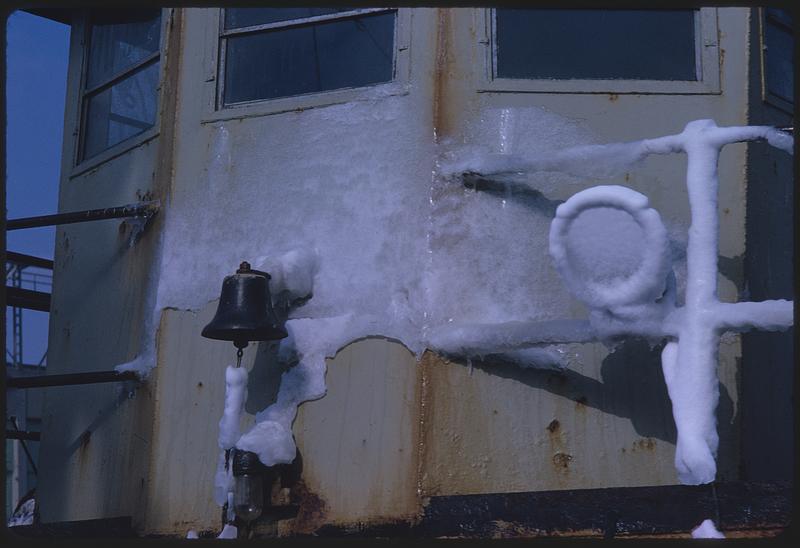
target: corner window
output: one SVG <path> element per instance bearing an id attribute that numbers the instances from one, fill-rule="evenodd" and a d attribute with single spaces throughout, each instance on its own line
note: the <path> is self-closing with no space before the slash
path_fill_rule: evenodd
<path id="1" fill-rule="evenodd" d="M 764 99 L 769 103 L 793 113 L 794 89 L 794 43 L 791 11 L 772 8 L 765 8 L 762 14 L 763 83 L 764 89 Z"/>
<path id="2" fill-rule="evenodd" d="M 83 81 L 81 96 L 82 114 L 78 160 L 82 162 L 153 127 L 156 120 L 158 94 L 161 29 L 161 14 L 159 9 L 147 10 L 99 10 L 91 13 L 86 30 L 86 44 Z"/>
<path id="3" fill-rule="evenodd" d="M 318 8 L 226 8 L 221 19 L 217 108 L 268 100 L 378 84 L 393 81 L 395 74 L 395 34 L 397 10 L 386 9 Z"/>
<path id="4" fill-rule="evenodd" d="M 714 9 L 640 10 L 606 9 L 516 9 L 498 8 L 487 11 L 486 37 L 480 42 L 486 46 L 488 71 L 485 91 L 552 92 L 675 93 L 713 93 L 719 91 L 719 67 L 717 54 L 716 19 Z"/>

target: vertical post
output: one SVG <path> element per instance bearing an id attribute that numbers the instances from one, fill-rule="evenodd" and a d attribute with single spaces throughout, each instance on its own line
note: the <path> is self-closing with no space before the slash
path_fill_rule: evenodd
<path id="1" fill-rule="evenodd" d="M 22 308 L 15 306 L 12 310 L 12 367 L 19 368 L 23 362 L 23 340 L 22 331 L 23 327 L 22 322 Z M 21 288 L 22 282 L 22 266 L 15 265 L 11 274 L 11 278 L 12 286 L 16 288 Z"/>
<path id="2" fill-rule="evenodd" d="M 716 473 L 716 454 L 719 441 L 715 416 L 719 395 L 717 368 L 719 335 L 711 316 L 717 297 L 717 265 L 719 220 L 717 210 L 719 181 L 717 168 L 721 145 L 711 141 L 708 134 L 716 128 L 714 122 L 701 121 L 690 123 L 683 132 L 688 160 L 686 181 L 691 214 L 691 224 L 688 231 L 686 296 L 675 356 L 661 361 L 668 384 L 668 392 L 673 405 L 673 415 L 678 431 L 675 461 L 679 479 L 683 484 L 700 484 L 714 481 Z"/>

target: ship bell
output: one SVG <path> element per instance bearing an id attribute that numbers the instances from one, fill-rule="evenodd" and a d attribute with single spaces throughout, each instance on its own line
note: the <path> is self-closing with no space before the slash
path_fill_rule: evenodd
<path id="1" fill-rule="evenodd" d="M 288 336 L 286 330 L 278 324 L 271 300 L 269 289 L 270 274 L 250 268 L 250 264 L 243 261 L 234 275 L 226 276 L 223 282 L 218 307 L 214 318 L 202 330 L 202 337 L 220 340 L 232 341 L 237 348 L 241 349 L 247 346 L 249 341 L 279 340 Z"/>

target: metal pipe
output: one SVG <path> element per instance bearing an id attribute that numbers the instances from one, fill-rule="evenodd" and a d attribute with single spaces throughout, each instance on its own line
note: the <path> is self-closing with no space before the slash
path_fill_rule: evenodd
<path id="1" fill-rule="evenodd" d="M 20 430 L 12 431 L 6 430 L 6 439 L 28 440 L 33 441 L 40 441 L 40 432 L 22 431 Z"/>
<path id="2" fill-rule="evenodd" d="M 8 220 L 7 225 L 7 231 L 28 228 L 76 223 L 108 219 L 134 217 L 149 217 L 155 214 L 160 208 L 160 200 L 153 201 L 116 207 L 88 210 Z"/>
<path id="3" fill-rule="evenodd" d="M 16 252 L 8 251 L 6 253 L 6 262 L 10 262 L 25 267 L 37 267 L 52 270 L 54 267 L 53 260 L 38 257 Z"/>
<path id="4" fill-rule="evenodd" d="M 51 303 L 51 294 L 47 293 L 10 286 L 5 286 L 7 306 L 18 308 L 41 311 L 45 312 L 49 312 Z"/>
<path id="5" fill-rule="evenodd" d="M 138 376 L 135 372 L 129 371 L 122 372 L 116 371 L 100 371 L 93 372 L 53 375 L 46 375 L 27 377 L 7 377 L 7 388 L 18 388 L 22 389 L 46 387 L 88 384 L 112 382 L 133 381 L 139 380 Z"/>
<path id="6" fill-rule="evenodd" d="M 35 474 L 38 476 L 38 470 L 29 451 L 25 442 L 23 439 L 19 439 L 27 458 L 29 463 Z M 17 432 L 20 432 L 17 422 L 15 417 L 9 417 L 9 420 L 12 424 Z"/>

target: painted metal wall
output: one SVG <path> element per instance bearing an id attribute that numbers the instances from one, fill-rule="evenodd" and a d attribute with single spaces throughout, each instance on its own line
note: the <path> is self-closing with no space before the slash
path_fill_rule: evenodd
<path id="1" fill-rule="evenodd" d="M 150 382 L 139 387 L 129 383 L 79 385 L 44 389 L 39 485 L 37 498 L 42 522 L 79 520 L 128 515 L 139 521 L 147 506 L 146 491 L 151 450 L 150 433 L 154 420 L 153 393 L 158 380 L 154 375 Z M 53 374 L 111 370 L 116 365 L 132 359 L 140 352 L 148 318 L 147 297 L 157 250 L 161 223 L 157 215 L 135 244 L 130 239 L 135 225 L 128 220 L 109 220 L 60 226 L 56 230 L 55 262 L 50 319 L 48 372 Z M 169 12 L 165 10 L 165 32 L 159 116 L 152 137 L 88 170 L 74 167 L 79 121 L 79 84 L 81 77 L 84 35 L 79 17 L 74 18 L 71 39 L 59 201 L 60 212 L 117 206 L 161 197 L 168 186 L 171 167 L 171 115 L 174 105 L 170 74 L 176 71 L 178 32 Z"/>
<path id="2" fill-rule="evenodd" d="M 427 496 L 557 489 L 677 484 L 673 464 L 675 432 L 656 348 L 632 339 L 611 351 L 598 344 L 572 345 L 573 367 L 562 373 L 522 369 L 497 363 L 448 361 L 429 352 L 419 361 L 398 343 L 370 338 L 347 346 L 328 364 L 326 397 L 301 405 L 294 427 L 302 471 L 286 496 L 301 507 L 297 517 L 279 522 L 277 534 L 308 532 L 323 524 L 398 520 L 417 514 Z M 109 386 L 51 389 L 47 395 L 42 451 L 43 519 L 56 521 L 131 514 L 142 532 L 184 535 L 187 529 L 218 530 L 221 516 L 211 497 L 217 455 L 216 432 L 222 406 L 224 366 L 232 361 L 233 348 L 198 336 L 216 308 L 213 301 L 199 311 L 165 310 L 159 331 L 158 366 L 151 380 L 130 399 L 122 398 Z M 392 101 L 404 114 L 403 133 L 431 144 L 436 139 L 472 144 L 483 117 L 502 109 L 524 121 L 532 135 L 547 129 L 525 115 L 534 108 L 591 133 L 596 142 L 620 142 L 680 132 L 689 120 L 713 117 L 719 125 L 747 124 L 747 102 L 749 9 L 717 9 L 722 93 L 698 95 L 657 95 L 590 93 L 478 93 L 482 15 L 473 9 L 416 9 L 410 18 L 409 91 Z M 267 157 L 265 177 L 278 176 L 285 187 L 276 189 L 276 200 L 292 196 L 295 153 L 317 145 L 295 129 L 313 119 L 319 135 L 343 130 L 311 109 L 223 120 L 208 118 L 205 95 L 196 91 L 214 72 L 212 52 L 218 36 L 207 9 L 180 9 L 180 67 L 173 66 L 174 154 L 158 153 L 164 135 L 90 173 L 62 182 L 60 210 L 129 201 L 136 190 L 169 193 L 172 208 L 189 202 L 211 164 L 212 144 L 223 122 L 233 144 L 230 165 L 240 169 Z M 154 246 L 147 238 L 132 248 L 125 247 L 116 222 L 58 230 L 51 330 L 53 373 L 101 369 L 133 357 L 143 319 L 140 305 Z M 720 162 L 720 297 L 733 302 L 742 290 L 745 217 L 745 145 L 730 145 Z M 667 222 L 685 228 L 689 220 L 684 156 L 658 157 L 620 183 L 645 193 Z M 739 337 L 725 337 L 720 349 L 720 478 L 737 478 L 739 461 L 737 365 L 741 355 Z M 247 348 L 244 363 L 251 370 L 246 423 L 275 396 L 279 376 L 268 346 Z M 567 295 L 547 256 L 542 256 L 537 284 L 564 301 L 558 317 L 582 317 L 586 310 Z M 413 185 L 429 189 L 433 157 L 399 173 Z M 562 201 L 587 185 L 553 186 L 541 190 L 547 201 Z M 289 231 L 296 218 L 271 218 L 277 234 Z M 369 145 L 378 154 L 391 144 L 375 138 Z M 552 211 L 543 211 L 535 222 L 547 227 Z"/>
<path id="3" fill-rule="evenodd" d="M 742 473 L 745 480 L 764 481 L 792 479 L 794 472 L 794 430 L 793 418 L 794 332 L 793 328 L 784 333 L 766 333 L 752 332 L 743 335 L 743 352 L 741 368 L 742 416 Z M 794 158 L 777 152 L 763 144 L 755 144 L 748 148 L 747 167 L 747 245 L 745 257 L 745 282 L 742 291 L 749 300 L 794 299 L 793 273 L 794 255 Z M 755 10 L 751 20 L 749 99 L 749 124 L 757 125 L 792 126 L 793 117 L 789 110 L 765 99 L 761 10 Z"/>

